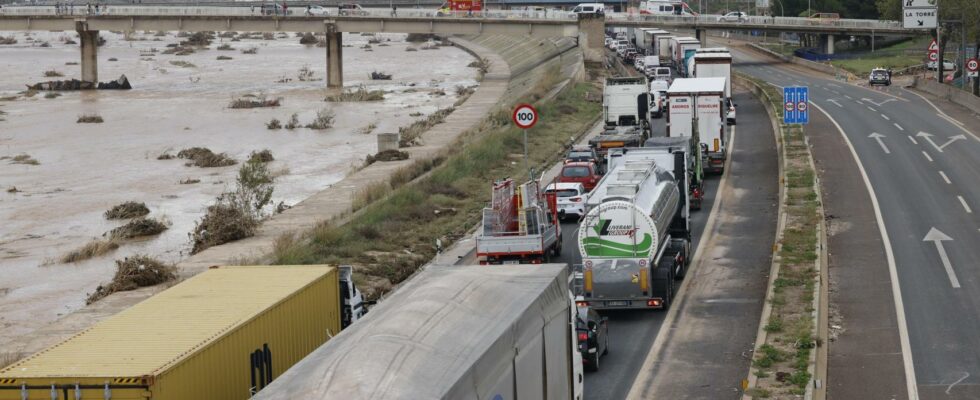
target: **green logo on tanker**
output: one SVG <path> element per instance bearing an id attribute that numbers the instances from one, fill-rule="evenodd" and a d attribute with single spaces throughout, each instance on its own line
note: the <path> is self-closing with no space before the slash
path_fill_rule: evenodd
<path id="1" fill-rule="evenodd" d="M 579 241 L 580 251 L 584 257 L 607 258 L 648 258 L 655 246 L 655 231 L 652 221 L 628 202 L 622 201 L 614 201 L 603 204 L 589 212 L 584 220 L 579 232 Z"/>

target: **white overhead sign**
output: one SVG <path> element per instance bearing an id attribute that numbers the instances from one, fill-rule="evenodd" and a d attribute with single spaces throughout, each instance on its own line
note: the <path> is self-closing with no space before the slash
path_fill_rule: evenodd
<path id="1" fill-rule="evenodd" d="M 936 8 L 925 8 L 921 9 L 909 8 L 903 9 L 903 27 L 909 29 L 933 29 L 937 28 L 938 12 Z"/>
<path id="2" fill-rule="evenodd" d="M 933 8 L 937 7 L 937 0 L 902 0 L 903 8 Z"/>

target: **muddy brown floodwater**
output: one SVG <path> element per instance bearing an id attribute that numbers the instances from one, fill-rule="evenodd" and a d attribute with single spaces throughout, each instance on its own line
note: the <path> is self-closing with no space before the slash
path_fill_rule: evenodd
<path id="1" fill-rule="evenodd" d="M 325 49 L 299 44 L 299 38 L 215 40 L 208 49 L 184 56 L 160 54 L 167 44 L 181 40 L 172 34 L 162 37 L 137 32 L 129 42 L 119 34 L 101 32 L 108 43 L 99 49 L 99 78 L 105 82 L 126 74 L 135 89 L 128 91 L 62 92 L 60 98 L 45 98 L 45 93 L 1 101 L 0 158 L 28 154 L 40 165 L 15 164 L 9 159 L 0 160 L 0 301 L 0 346 L 84 305 L 85 297 L 114 274 L 114 260 L 142 252 L 173 263 L 188 255 L 188 234 L 216 195 L 233 188 L 237 167 L 201 168 L 184 166 L 185 160 L 157 160 L 158 155 L 200 145 L 244 161 L 252 150 L 270 149 L 275 158 L 269 167 L 277 176 L 273 201 L 294 204 L 342 179 L 369 154 L 376 152 L 376 133 L 390 132 L 456 101 L 456 86 L 476 86 L 477 70 L 466 66 L 474 59 L 461 49 L 452 47 L 406 52 L 405 35 L 378 34 L 385 46 L 373 45 L 371 51 L 362 48 L 370 37 L 345 34 L 344 80 L 347 87 L 362 85 L 387 92 L 384 102 L 325 103 Z M 16 95 L 29 83 L 80 76 L 80 66 L 65 63 L 79 61 L 78 45 L 64 45 L 62 38 L 78 39 L 73 32 L 1 32 L 0 36 L 14 36 L 19 43 L 0 47 L 0 98 Z M 113 205 L 127 201 L 146 202 L 151 216 L 165 220 L 171 227 L 158 237 L 127 242 L 110 254 L 73 264 L 58 263 L 60 256 L 99 237 L 125 221 L 107 221 L 102 214 Z M 335 127 L 325 130 L 268 130 L 264 124 L 274 117 L 284 121 L 297 112 L 301 123 L 308 123 L 320 108 L 336 113 Z M 239 110 L 226 108 L 232 99 L 248 94 L 283 97 L 282 107 Z M 78 124 L 77 117 L 89 113 L 100 114 L 104 124 Z M 370 81 L 372 70 L 395 75 L 391 81 Z M 298 73 L 307 66 L 317 81 L 299 81 Z M 65 78 L 44 78 L 47 69 L 64 73 Z M 225 42 L 236 50 L 221 51 L 214 49 Z M 257 54 L 243 54 L 240 49 L 257 47 Z M 185 179 L 200 179 L 200 184 L 179 184 Z M 217 56 L 229 56 L 233 60 L 217 60 Z M 170 61 L 190 62 L 180 67 Z M 363 132 L 374 123 L 372 134 Z"/>

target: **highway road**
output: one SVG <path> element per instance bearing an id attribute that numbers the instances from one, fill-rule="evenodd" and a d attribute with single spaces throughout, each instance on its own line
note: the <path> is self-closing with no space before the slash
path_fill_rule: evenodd
<path id="1" fill-rule="evenodd" d="M 813 149 L 819 166 L 822 155 L 852 154 L 858 161 L 850 172 L 855 176 L 865 175 L 866 187 L 881 239 L 866 246 L 868 254 L 882 254 L 866 262 L 885 264 L 888 275 L 862 276 L 868 288 L 887 281 L 891 290 L 862 290 L 862 282 L 834 282 L 835 268 L 837 277 L 858 276 L 865 265 L 838 259 L 839 265 L 831 265 L 831 280 L 842 292 L 847 302 L 835 304 L 840 308 L 843 333 L 830 347 L 829 398 L 870 398 L 888 394 L 881 398 L 980 399 L 980 317 L 980 280 L 977 275 L 980 257 L 980 162 L 980 138 L 969 129 L 980 126 L 974 116 L 964 112 L 957 118 L 909 90 L 895 86 L 871 89 L 838 81 L 795 66 L 775 63 L 755 51 L 735 50 L 736 70 L 765 80 L 779 86 L 809 86 L 814 123 L 807 133 L 816 141 L 844 135 L 837 148 Z M 882 308 L 877 326 L 858 320 L 864 301 L 874 302 L 891 296 L 891 309 Z M 833 192 L 836 182 L 824 181 L 825 191 Z M 847 332 L 851 325 L 863 327 L 857 332 Z M 904 368 L 888 368 L 894 361 L 902 364 Z M 861 369 L 852 365 L 858 361 L 865 364 Z M 831 254 L 836 250 L 831 239 Z"/>

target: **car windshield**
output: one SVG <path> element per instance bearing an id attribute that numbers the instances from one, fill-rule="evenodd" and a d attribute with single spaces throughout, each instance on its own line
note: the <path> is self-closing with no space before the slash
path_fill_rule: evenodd
<path id="1" fill-rule="evenodd" d="M 590 152 L 574 152 L 574 151 L 569 153 L 567 158 L 576 159 L 591 159 L 592 157 L 592 153 Z"/>
<path id="2" fill-rule="evenodd" d="M 574 166 L 570 167 L 565 167 L 562 172 L 562 176 L 567 177 L 585 177 L 589 176 L 590 172 L 589 167 L 580 166 Z"/>
<path id="3" fill-rule="evenodd" d="M 576 196 L 579 194 L 577 190 L 573 189 L 561 189 L 559 190 L 549 190 L 549 192 L 554 193 L 555 193 L 558 198 L 567 198 Z"/>

